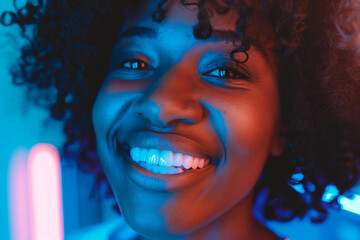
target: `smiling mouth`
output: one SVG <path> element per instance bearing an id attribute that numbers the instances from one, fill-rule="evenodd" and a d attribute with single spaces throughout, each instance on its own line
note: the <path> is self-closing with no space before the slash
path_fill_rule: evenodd
<path id="1" fill-rule="evenodd" d="M 209 158 L 199 158 L 184 154 L 167 150 L 152 149 L 136 147 L 128 147 L 123 148 L 123 149 L 127 156 L 128 160 L 134 164 L 143 168 L 151 172 L 159 174 L 179 174 L 190 171 L 194 171 L 202 169 L 210 165 L 211 162 Z"/>

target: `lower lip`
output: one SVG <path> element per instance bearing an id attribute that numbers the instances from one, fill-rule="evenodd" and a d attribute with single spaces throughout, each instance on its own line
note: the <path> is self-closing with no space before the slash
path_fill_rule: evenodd
<path id="1" fill-rule="evenodd" d="M 167 192 L 175 192 L 192 186 L 196 184 L 202 180 L 208 175 L 212 174 L 215 169 L 215 164 L 211 164 L 201 169 L 185 171 L 185 172 L 177 174 L 159 174 L 151 172 L 131 162 L 129 155 L 125 152 L 122 152 L 123 157 L 126 159 L 125 164 L 126 173 L 133 182 L 137 185 L 146 189 L 154 191 Z"/>

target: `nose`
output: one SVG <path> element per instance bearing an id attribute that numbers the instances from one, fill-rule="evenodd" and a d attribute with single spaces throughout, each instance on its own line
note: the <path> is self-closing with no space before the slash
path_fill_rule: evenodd
<path id="1" fill-rule="evenodd" d="M 195 77 L 188 76 L 186 69 L 174 68 L 164 74 L 152 83 L 149 87 L 145 89 L 142 97 L 134 104 L 137 114 L 148 120 L 154 125 L 161 127 L 167 127 L 172 126 L 178 123 L 194 124 L 200 121 L 204 116 L 204 107 L 199 101 L 199 94 L 192 80 Z"/>

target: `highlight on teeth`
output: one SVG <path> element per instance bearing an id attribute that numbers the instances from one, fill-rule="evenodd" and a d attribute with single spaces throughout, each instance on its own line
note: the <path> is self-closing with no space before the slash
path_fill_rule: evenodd
<path id="1" fill-rule="evenodd" d="M 200 158 L 194 157 L 181 153 L 176 153 L 169 150 L 148 149 L 136 147 L 130 148 L 130 156 L 133 162 L 149 171 L 156 173 L 165 174 L 176 174 L 184 172 L 185 170 L 196 169 L 201 169 L 205 167 L 210 164 L 210 159 Z"/>

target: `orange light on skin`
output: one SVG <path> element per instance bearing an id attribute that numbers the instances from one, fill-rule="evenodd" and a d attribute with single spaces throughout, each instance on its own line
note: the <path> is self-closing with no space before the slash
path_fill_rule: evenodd
<path id="1" fill-rule="evenodd" d="M 57 151 L 55 147 L 49 144 L 36 144 L 31 150 L 29 155 L 28 164 L 29 190 L 30 221 L 31 231 L 31 240 L 46 240 L 50 239 L 55 240 L 62 240 L 64 236 L 63 229 L 63 216 L 62 205 L 61 182 L 60 159 Z"/>
<path id="2" fill-rule="evenodd" d="M 117 93 L 115 94 L 123 93 L 125 88 L 127 92 L 128 91 L 132 91 L 137 92 L 142 90 L 148 86 L 151 81 L 151 79 L 137 80 L 136 82 L 134 81 L 128 80 L 124 80 L 113 78 L 111 78 L 109 84 L 106 89 L 107 92 L 110 93 Z"/>

